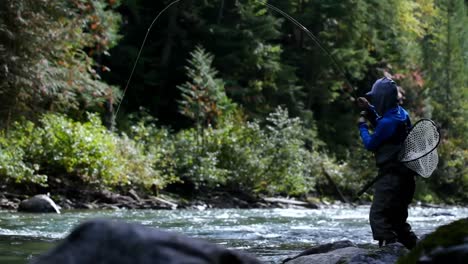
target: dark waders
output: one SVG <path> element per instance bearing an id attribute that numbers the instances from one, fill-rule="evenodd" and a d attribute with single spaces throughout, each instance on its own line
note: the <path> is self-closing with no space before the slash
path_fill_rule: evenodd
<path id="1" fill-rule="evenodd" d="M 384 165 L 380 166 L 378 179 L 374 185 L 374 195 L 369 218 L 374 240 L 393 242 L 397 241 L 409 248 L 413 248 L 417 241 L 417 237 L 411 230 L 411 226 L 406 222 L 408 215 L 408 207 L 413 198 L 415 187 L 415 176 L 413 172 L 398 162 L 389 162 Z"/>

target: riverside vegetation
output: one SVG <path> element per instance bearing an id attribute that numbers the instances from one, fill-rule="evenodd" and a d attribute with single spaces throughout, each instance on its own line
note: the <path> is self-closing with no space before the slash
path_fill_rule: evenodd
<path id="1" fill-rule="evenodd" d="M 0 164 L 0 180 L 3 191 L 29 195 L 39 192 L 61 193 L 65 195 L 72 190 L 109 190 L 120 193 L 136 190 L 141 194 L 155 195 L 165 192 L 191 193 L 240 192 L 250 195 L 333 198 L 351 197 L 373 174 L 375 169 L 371 155 L 363 150 L 359 142 L 355 120 L 358 111 L 350 97 L 351 89 L 320 48 L 289 22 L 256 1 L 182 1 L 168 10 L 155 25 L 135 71 L 135 76 L 124 98 L 122 91 L 144 35 L 157 10 L 161 10 L 171 1 L 89 0 L 66 1 L 6 0 L 0 3 Z M 429 116 L 441 126 L 440 167 L 430 179 L 418 181 L 417 199 L 427 202 L 463 203 L 468 202 L 467 143 L 467 53 L 466 2 L 461 0 L 439 1 L 326 1 L 270 1 L 305 24 L 334 55 L 358 94 L 367 91 L 372 80 L 383 75 L 392 76 L 404 88 L 405 106 L 412 112 L 412 121 Z M 116 106 L 122 106 L 118 116 L 114 116 Z"/>

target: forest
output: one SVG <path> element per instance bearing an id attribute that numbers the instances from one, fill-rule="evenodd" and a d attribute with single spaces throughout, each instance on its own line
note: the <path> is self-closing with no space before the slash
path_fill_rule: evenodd
<path id="1" fill-rule="evenodd" d="M 363 148 L 357 124 L 360 112 L 355 100 L 370 90 L 374 81 L 384 76 L 391 78 L 400 86 L 402 106 L 409 111 L 413 123 L 422 118 L 430 118 L 440 127 L 439 167 L 429 179 L 417 178 L 416 200 L 429 203 L 467 204 L 468 200 L 468 26 L 468 2 L 461 0 L 272 0 L 267 2 L 262 0 L 1 0 L 0 8 L 0 185 L 27 193 L 40 190 L 55 193 L 67 188 L 104 189 L 123 192 L 133 189 L 152 194 L 182 190 L 201 193 L 218 190 L 258 195 L 338 199 L 352 196 L 377 173 L 372 153 Z"/>

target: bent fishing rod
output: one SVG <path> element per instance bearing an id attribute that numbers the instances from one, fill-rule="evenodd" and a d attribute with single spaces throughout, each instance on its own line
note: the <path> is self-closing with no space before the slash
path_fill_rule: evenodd
<path id="1" fill-rule="evenodd" d="M 354 101 L 358 98 L 356 97 L 354 87 L 349 80 L 346 75 L 345 71 L 339 64 L 332 54 L 319 40 L 319 39 L 302 24 L 285 12 L 275 6 L 264 1 L 258 0 L 254 0 L 257 2 L 276 12 L 291 22 L 302 31 L 328 56 L 331 60 L 336 69 L 343 78 L 346 84 L 351 90 L 350 94 Z M 113 116 L 113 122 L 115 122 L 115 119 L 120 109 L 123 100 L 129 87 L 130 83 L 136 68 L 138 62 L 141 56 L 142 51 L 147 40 L 149 34 L 152 28 L 161 15 L 166 12 L 169 8 L 184 0 L 175 0 L 169 4 L 157 14 L 148 28 L 139 50 L 136 59 L 134 63 L 129 77 L 127 81 L 121 98 L 117 107 L 116 111 Z"/>
<path id="2" fill-rule="evenodd" d="M 329 57 L 335 68 L 343 78 L 346 84 L 351 91 L 349 94 L 354 101 L 358 98 L 355 94 L 355 89 L 347 77 L 345 71 L 339 64 L 335 58 L 329 50 L 320 42 L 318 38 L 303 25 L 294 18 L 287 13 L 273 5 L 261 0 L 255 0 L 255 2 L 259 3 L 276 12 L 288 20 L 292 23 L 302 31 Z M 113 117 L 113 124 L 115 121 L 115 119 L 120 109 L 123 100 L 129 87 L 132 78 L 136 68 L 138 62 L 141 56 L 142 51 L 147 40 L 149 34 L 152 28 L 161 15 L 166 12 L 169 8 L 184 0 L 175 0 L 169 4 L 157 14 L 148 28 L 139 50 L 136 59 L 134 63 L 129 77 L 127 81 L 116 111 Z M 364 188 L 367 190 L 368 187 Z M 340 191 L 337 192 L 341 193 Z"/>

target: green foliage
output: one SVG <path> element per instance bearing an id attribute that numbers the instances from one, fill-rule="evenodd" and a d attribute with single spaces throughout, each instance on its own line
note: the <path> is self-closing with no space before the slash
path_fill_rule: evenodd
<path id="1" fill-rule="evenodd" d="M 215 124 L 217 119 L 224 114 L 228 114 L 235 106 L 227 96 L 224 90 L 224 82 L 220 79 L 215 78 L 217 71 L 212 68 L 213 56 L 205 51 L 202 47 L 198 46 L 191 54 L 191 58 L 189 61 L 190 66 L 186 67 L 187 74 L 191 81 L 177 87 L 182 93 L 182 99 L 179 103 L 180 112 L 197 122 L 197 126 L 203 125 Z"/>
<path id="2" fill-rule="evenodd" d="M 133 124 L 127 134 L 118 135 L 107 130 L 96 114 L 89 114 L 87 122 L 77 122 L 63 115 L 45 114 L 37 125 L 29 121 L 16 122 L 7 135 L 2 134 L 0 138 L 0 174 L 5 181 L 10 181 L 41 184 L 47 186 L 49 178 L 60 179 L 64 182 L 71 182 L 85 186 L 107 188 L 134 186 L 149 191 L 156 189 L 164 189 L 166 185 L 181 180 L 192 183 L 197 187 L 222 188 L 272 195 L 301 195 L 314 191 L 316 181 L 320 179 L 324 167 L 330 170 L 330 174 L 336 174 L 333 161 L 323 154 L 306 149 L 305 129 L 300 119 L 289 117 L 288 111 L 279 107 L 275 112 L 271 113 L 264 123 L 244 121 L 240 112 L 223 117 L 218 128 L 209 127 L 203 130 L 202 139 L 200 144 L 198 131 L 191 129 L 181 131 L 174 135 L 169 130 L 156 127 L 156 120 L 144 112 L 138 117 L 131 118 Z"/>
<path id="3" fill-rule="evenodd" d="M 267 126 L 263 130 L 258 122 L 247 122 L 237 121 L 233 117 L 226 119 L 218 129 L 209 128 L 204 130 L 203 139 L 203 144 L 196 144 L 196 135 L 194 130 L 183 131 L 178 134 L 176 142 L 177 167 L 182 179 L 210 187 L 227 186 L 233 189 L 270 194 L 299 195 L 313 191 L 314 185 L 314 179 L 320 172 L 320 166 L 321 156 L 317 153 L 312 153 L 305 148 L 304 129 L 299 119 L 289 117 L 287 110 L 278 107 L 276 112 L 271 113 L 267 119 Z"/>
<path id="4" fill-rule="evenodd" d="M 17 183 L 28 181 L 40 184 L 45 185 L 47 181 L 47 176 L 39 174 L 38 172 L 40 168 L 37 163 L 31 163 L 25 160 L 26 153 L 25 148 L 31 146 L 32 133 L 34 126 L 32 123 L 28 123 L 20 129 L 25 133 L 22 135 L 18 135 L 7 137 L 2 133 L 0 136 L 0 176 L 5 176 Z"/>
<path id="5" fill-rule="evenodd" d="M 135 141 L 124 135 L 120 137 L 108 131 L 101 123 L 97 115 L 89 115 L 89 121 L 82 123 L 76 122 L 62 115 L 45 114 L 40 120 L 40 124 L 36 125 L 27 121 L 20 123 L 16 123 L 10 134 L 1 138 L 1 147 L 7 151 L 2 151 L 0 172 L 4 176 L 15 179 L 16 182 L 35 182 L 46 184 L 47 177 L 41 174 L 57 177 L 66 177 L 73 181 L 77 180 L 82 183 L 93 186 L 105 186 L 110 187 L 134 185 L 149 188 L 155 186 L 160 189 L 177 178 L 167 170 L 163 146 L 146 147 L 141 140 L 142 129 L 135 128 Z M 156 143 L 165 139 L 166 134 L 162 132 L 161 136 L 153 139 L 151 143 Z M 147 137 L 154 137 L 155 130 L 147 129 Z"/>
<path id="6" fill-rule="evenodd" d="M 106 52 L 118 41 L 117 32 L 121 17 L 113 11 L 119 1 L 94 1 L 82 0 L 78 1 L 14 0 L 5 0 L 0 2 L 0 65 L 0 99 L 3 103 L 0 107 L 2 126 L 8 126 L 12 120 L 24 115 L 35 117 L 39 113 L 49 110 L 62 112 L 95 106 L 99 107 L 103 102 L 116 99 L 119 93 L 116 88 L 105 83 L 100 80 L 99 71 L 108 69 L 98 63 L 92 58 Z"/>
<path id="7" fill-rule="evenodd" d="M 206 0 L 180 1 L 162 14 L 149 35 L 122 107 L 121 120 L 129 119 L 127 134 L 118 135 L 100 130 L 101 126 L 82 117 L 88 111 L 109 112 L 120 93 L 116 86 L 124 87 L 145 34 L 155 15 L 172 1 L 98 0 L 55 1 L 37 0 L 7 0 L 0 3 L 0 126 L 6 129 L 0 137 L 0 173 L 15 181 L 30 181 L 47 184 L 47 176 L 62 174 L 73 175 L 88 183 L 104 182 L 113 186 L 130 183 L 161 188 L 179 176 L 198 185 L 221 186 L 265 193 L 299 194 L 312 191 L 325 194 L 320 188 L 329 183 L 324 171 L 346 192 L 352 193 L 376 173 L 371 155 L 362 149 L 355 122 L 358 111 L 350 97 L 365 94 L 375 80 L 385 74 L 396 79 L 406 93 L 405 105 L 415 121 L 421 117 L 431 118 L 441 125 L 440 167 L 430 179 L 422 181 L 417 193 L 418 199 L 429 201 L 466 202 L 468 181 L 466 168 L 468 135 L 467 118 L 467 30 L 466 1 L 460 0 L 397 0 L 383 1 L 373 0 L 313 1 L 307 0 L 269 1 L 303 24 L 320 42 L 321 46 L 298 27 L 256 0 Z M 84 123 L 56 117 L 34 124 L 23 121 L 8 129 L 20 116 L 36 122 L 39 115 L 48 111 L 66 113 Z M 158 121 L 146 115 L 136 119 L 127 114 L 138 110 L 143 105 Z M 196 123 L 197 129 L 178 130 L 188 126 L 181 121 L 181 113 Z M 173 126 L 177 133 L 158 127 L 155 123 Z M 329 50 L 335 60 L 331 59 L 323 49 Z M 83 151 L 67 146 L 73 143 Z"/>
<path id="8" fill-rule="evenodd" d="M 442 141 L 439 148 L 440 158 L 438 169 L 429 181 L 429 186 L 439 194 L 441 200 L 448 202 L 467 202 L 468 198 L 466 192 L 468 185 L 468 171 L 466 165 L 468 158 L 468 121 L 468 106 L 467 102 L 468 88 L 468 77 L 466 73 L 468 58 L 466 51 L 468 41 L 468 30 L 466 26 L 468 19 L 466 15 L 466 2 L 458 0 L 435 1 L 436 15 L 430 22 L 434 27 L 423 42 L 424 62 L 424 69 L 426 74 L 427 100 L 426 105 L 429 110 L 426 114 L 441 125 Z M 444 194 L 457 194 L 450 196 Z"/>
<path id="9" fill-rule="evenodd" d="M 134 178 L 139 179 L 145 187 L 155 187 L 158 189 L 162 189 L 168 184 L 179 181 L 179 177 L 175 173 L 175 150 L 174 137 L 168 129 L 156 127 L 156 120 L 145 112 L 142 112 L 142 115 L 138 119 L 132 118 L 134 125 L 131 126 L 128 139 L 125 134 L 121 137 L 126 140 L 130 146 L 129 150 L 133 150 L 132 156 L 128 157 L 129 173 L 132 173 Z M 123 150 L 123 156 L 129 154 L 127 150 Z M 125 147 L 128 144 L 121 144 Z M 146 166 L 141 166 L 145 164 L 149 164 Z M 140 160 L 142 162 L 134 162 Z M 142 172 L 139 170 L 147 170 Z"/>
<path id="10" fill-rule="evenodd" d="M 288 111 L 279 107 L 275 112 L 271 113 L 267 119 L 267 140 L 265 143 L 265 151 L 263 154 L 268 164 L 266 170 L 268 177 L 264 180 L 266 184 L 266 189 L 272 193 L 305 193 L 310 190 L 313 183 L 312 178 L 312 172 L 316 172 L 319 167 L 314 163 L 312 154 L 304 148 L 304 129 L 299 118 L 289 118 Z"/>

